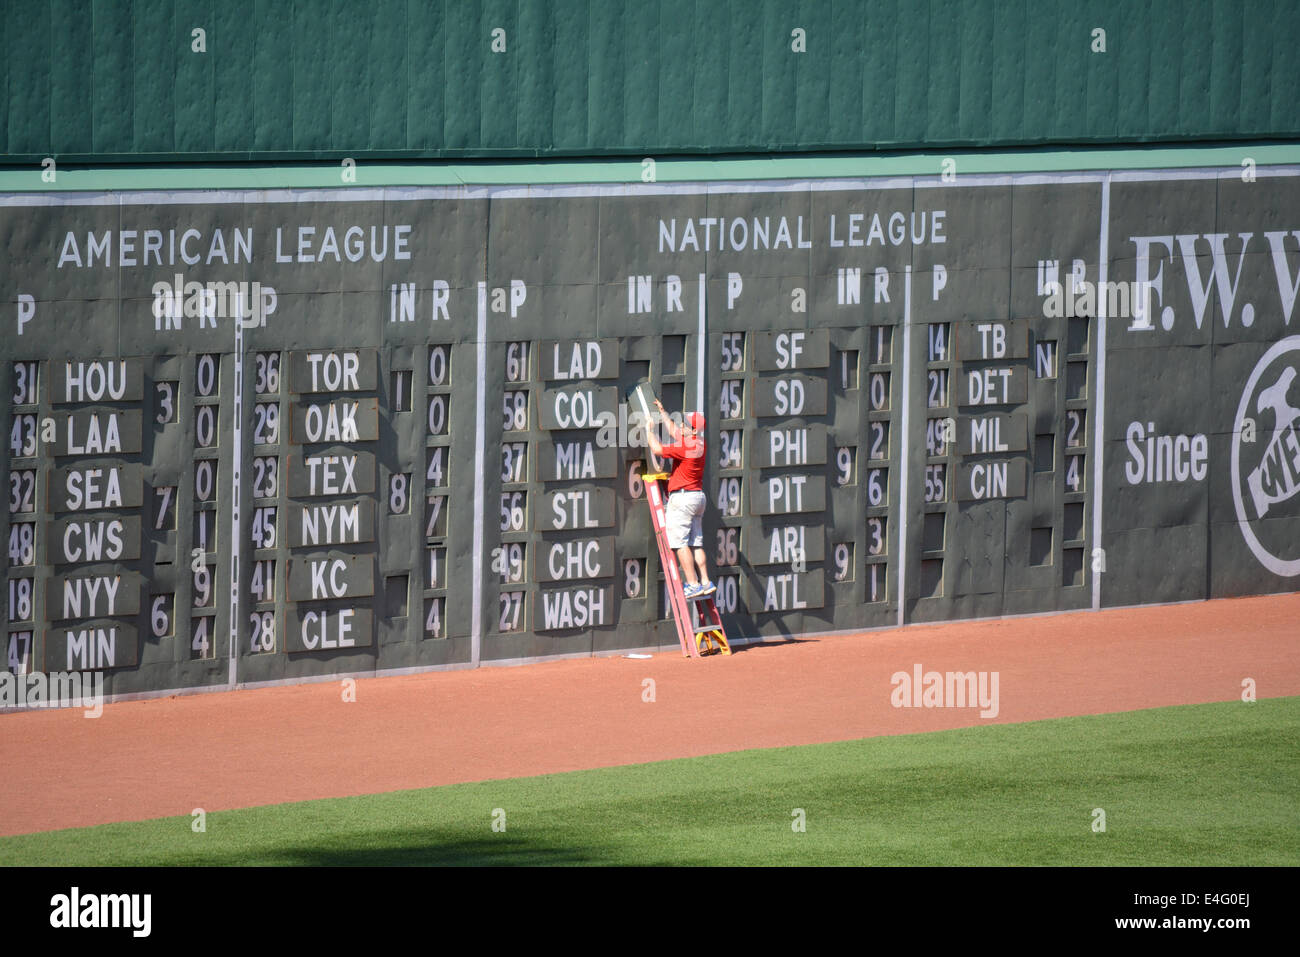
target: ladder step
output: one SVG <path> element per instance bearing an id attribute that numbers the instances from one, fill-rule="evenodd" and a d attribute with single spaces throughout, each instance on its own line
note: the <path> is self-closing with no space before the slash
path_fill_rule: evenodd
<path id="1" fill-rule="evenodd" d="M 698 625 L 694 630 L 694 634 L 697 635 L 708 632 L 713 632 L 722 631 L 722 627 L 720 625 L 712 624 Z"/>

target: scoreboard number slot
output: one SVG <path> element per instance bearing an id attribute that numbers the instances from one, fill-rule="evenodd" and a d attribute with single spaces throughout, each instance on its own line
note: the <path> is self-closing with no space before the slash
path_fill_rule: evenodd
<path id="1" fill-rule="evenodd" d="M 18 406 L 38 404 L 38 372 L 39 364 L 35 361 L 15 361 L 12 366 L 14 390 L 12 397 L 12 404 Z"/>
<path id="2" fill-rule="evenodd" d="M 856 484 L 856 447 L 837 447 L 835 457 L 835 479 L 837 487 L 844 487 Z"/>
<path id="3" fill-rule="evenodd" d="M 196 364 L 196 395 L 200 397 L 212 397 L 216 392 L 218 381 L 218 362 L 216 356 L 209 354 L 198 356 Z"/>
<path id="4" fill-rule="evenodd" d="M 191 637 L 190 646 L 192 659 L 207 659 L 215 657 L 215 646 L 213 640 L 213 630 L 212 626 L 214 619 L 210 616 L 191 618 Z"/>
<path id="5" fill-rule="evenodd" d="M 644 588 L 643 584 L 644 562 L 641 558 L 625 559 L 623 576 L 624 586 L 624 597 L 628 599 L 642 598 Z"/>
<path id="6" fill-rule="evenodd" d="M 500 493 L 500 532 L 521 532 L 526 530 L 527 508 L 527 492 L 521 491 Z"/>
<path id="7" fill-rule="evenodd" d="M 10 474 L 10 486 L 9 509 L 10 514 L 22 514 L 35 512 L 36 486 L 36 470 L 12 470 Z"/>
<path id="8" fill-rule="evenodd" d="M 450 455 L 446 446 L 434 446 L 427 450 L 426 484 L 430 487 L 443 487 L 449 485 L 449 469 Z"/>
<path id="9" fill-rule="evenodd" d="M 273 611 L 254 612 L 249 615 L 249 647 L 251 653 L 269 653 L 275 651 L 275 615 Z"/>
<path id="10" fill-rule="evenodd" d="M 503 633 L 520 631 L 525 630 L 524 601 L 526 593 L 522 591 L 501 592 L 499 599 L 499 612 L 498 630 Z"/>
<path id="11" fill-rule="evenodd" d="M 506 381 L 513 383 L 528 381 L 529 376 L 529 369 L 530 343 L 525 341 L 509 342 L 506 353 Z"/>
<path id="12" fill-rule="evenodd" d="M 6 664 L 7 670 L 16 675 L 28 674 L 31 670 L 32 659 L 33 631 L 28 631 L 11 632 L 8 636 L 6 651 Z"/>
<path id="13" fill-rule="evenodd" d="M 739 557 L 739 529 L 734 527 L 717 529 L 716 533 L 717 547 L 715 558 L 715 564 L 724 567 L 737 565 Z"/>
<path id="14" fill-rule="evenodd" d="M 428 376 L 430 386 L 442 386 L 448 384 L 449 378 L 449 351 L 447 346 L 439 345 L 430 348 L 428 366 Z"/>
<path id="15" fill-rule="evenodd" d="M 503 395 L 503 431 L 508 432 L 526 431 L 528 426 L 528 415 L 529 393 L 525 391 L 506 391 Z"/>
<path id="16" fill-rule="evenodd" d="M 834 568 L 833 581 L 838 582 L 845 582 L 853 580 L 853 544 L 841 542 L 835 544 L 832 553 Z"/>
<path id="17" fill-rule="evenodd" d="M 156 638 L 162 638 L 171 636 L 173 632 L 174 602 L 175 598 L 174 593 L 152 595 L 150 605 L 150 618 L 152 635 Z"/>
<path id="18" fill-rule="evenodd" d="M 389 514 L 396 515 L 407 514 L 409 509 L 409 499 L 410 475 L 406 473 L 397 473 L 390 476 L 388 502 Z"/>
<path id="19" fill-rule="evenodd" d="M 516 483 L 525 481 L 526 477 L 527 443 L 521 442 L 502 443 L 501 450 L 502 465 L 501 474 L 501 481 L 507 483 Z"/>
<path id="20" fill-rule="evenodd" d="M 869 378 L 869 397 L 870 409 L 877 412 L 889 410 L 890 380 L 890 374 L 886 372 L 873 372 Z"/>
<path id="21" fill-rule="evenodd" d="M 425 534 L 426 538 L 445 537 L 447 526 L 447 513 L 446 506 L 447 496 L 430 496 L 426 503 L 426 523 Z"/>
<path id="22" fill-rule="evenodd" d="M 8 584 L 7 618 L 9 623 L 33 621 L 34 605 L 34 578 L 10 578 Z"/>
<path id="23" fill-rule="evenodd" d="M 745 342 L 745 333 L 741 332 L 724 333 L 721 338 L 721 353 L 720 372 L 739 372 L 744 370 Z"/>
<path id="24" fill-rule="evenodd" d="M 274 395 L 280 393 L 280 354 L 276 352 L 265 352 L 254 355 L 254 391 L 257 396 Z"/>
<path id="25" fill-rule="evenodd" d="M 947 466 L 943 464 L 934 464 L 925 466 L 925 490 L 924 501 L 928 504 L 946 502 L 948 497 L 947 490 Z"/>
<path id="26" fill-rule="evenodd" d="M 8 547 L 8 558 L 11 566 L 31 566 L 35 564 L 35 544 L 36 526 L 34 522 L 16 522 L 11 525 L 10 529 Z"/>
<path id="27" fill-rule="evenodd" d="M 719 403 L 720 417 L 725 420 L 743 418 L 743 380 L 737 379 L 730 379 L 722 381 Z"/>
<path id="28" fill-rule="evenodd" d="M 260 604 L 275 601 L 276 559 L 264 559 L 253 562 L 250 584 L 250 591 L 255 603 Z"/>
<path id="29" fill-rule="evenodd" d="M 215 500 L 217 488 L 216 466 L 214 460 L 206 459 L 195 462 L 194 479 L 194 485 L 195 501 L 200 502 L 210 502 Z"/>
<path id="30" fill-rule="evenodd" d="M 440 393 L 429 396 L 427 422 L 429 435 L 439 436 L 447 434 L 449 425 L 449 409 L 450 395 Z"/>
<path id="31" fill-rule="evenodd" d="M 885 505 L 888 494 L 888 468 L 873 468 L 868 471 L 866 484 L 867 500 L 869 506 L 875 507 Z"/>
<path id="32" fill-rule="evenodd" d="M 743 459 L 742 450 L 742 440 L 743 432 L 739 430 L 720 430 L 719 435 L 719 467 L 725 469 L 741 467 Z"/>
<path id="33" fill-rule="evenodd" d="M 162 426 L 178 421 L 176 405 L 179 383 L 175 381 L 160 381 L 155 384 L 155 392 L 156 408 L 155 421 Z"/>
<path id="34" fill-rule="evenodd" d="M 445 621 L 445 598 L 441 597 L 425 598 L 425 619 L 424 634 L 425 638 L 440 639 L 447 637 Z"/>
<path id="35" fill-rule="evenodd" d="M 526 582 L 526 544 L 517 542 L 503 544 L 494 550 L 492 567 L 497 576 L 500 584 L 520 584 Z"/>
<path id="36" fill-rule="evenodd" d="M 279 443 L 279 403 L 255 403 L 253 417 L 253 445 L 274 445 Z"/>
<path id="37" fill-rule="evenodd" d="M 258 550 L 275 548 L 277 544 L 277 516 L 278 510 L 276 506 L 261 506 L 253 510 L 250 536 L 253 548 Z"/>
<path id="38" fill-rule="evenodd" d="M 887 527 L 888 519 L 884 516 L 872 517 L 867 520 L 868 539 L 867 546 L 869 555 L 876 556 L 886 554 L 887 546 Z"/>
<path id="39" fill-rule="evenodd" d="M 35 456 L 38 448 L 37 431 L 37 417 L 33 414 L 18 414 L 14 416 L 11 430 L 9 448 L 14 457 L 23 458 Z"/>

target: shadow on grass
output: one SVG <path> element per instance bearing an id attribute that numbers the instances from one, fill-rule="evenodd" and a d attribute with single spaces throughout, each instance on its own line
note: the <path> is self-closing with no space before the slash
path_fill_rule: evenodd
<path id="1" fill-rule="evenodd" d="M 204 866 L 373 867 L 430 866 L 573 866 L 612 863 L 608 855 L 589 849 L 499 833 L 490 833 L 474 838 L 443 836 L 421 829 L 392 830 L 361 841 L 366 846 L 348 846 L 326 842 L 322 844 L 274 846 L 263 851 L 230 850 L 202 856 Z"/>

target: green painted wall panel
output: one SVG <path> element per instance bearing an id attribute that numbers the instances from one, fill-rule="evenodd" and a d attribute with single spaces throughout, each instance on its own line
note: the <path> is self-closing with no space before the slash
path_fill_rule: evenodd
<path id="1" fill-rule="evenodd" d="M 1274 35 L 1273 30 L 1274 9 L 1278 2 L 1289 4 L 1290 0 L 1254 0 L 1250 14 L 1242 17 L 1242 33 L 1240 87 L 1238 94 L 1236 122 L 1249 129 L 1265 129 L 1269 127 L 1271 118 L 1270 98 L 1271 92 Z"/>
<path id="2" fill-rule="evenodd" d="M 1275 0 L 1273 14 L 1273 42 L 1272 53 L 1271 88 L 1265 95 L 1270 106 L 1268 129 L 1290 128 L 1294 130 L 1300 110 L 1300 67 L 1297 63 L 1299 45 L 1296 38 L 1300 35 L 1297 20 L 1300 16 L 1300 5 L 1288 0 Z"/>
<path id="3" fill-rule="evenodd" d="M 482 7 L 481 36 L 478 41 L 489 51 L 484 54 L 479 97 L 479 121 L 482 146 L 490 149 L 513 148 L 517 142 L 516 105 L 514 91 L 517 87 L 517 66 L 521 47 L 535 41 L 517 30 L 517 5 L 514 0 L 485 0 Z M 505 53 L 492 53 L 492 36 L 495 30 L 504 30 Z"/>
<path id="4" fill-rule="evenodd" d="M 51 137 L 68 141 L 74 151 L 91 152 L 93 139 L 90 114 L 85 107 L 91 96 L 90 82 L 91 74 L 83 68 L 93 51 L 91 17 L 86 15 L 85 5 L 74 0 L 57 0 L 50 5 L 52 32 L 52 60 L 50 74 L 50 111 Z"/>
<path id="5" fill-rule="evenodd" d="M 1300 3 L 1285 0 L 883 0 L 94 0 L 0 0 L 0 154 L 8 165 L 28 165 L 49 154 L 68 162 L 280 160 L 574 156 L 935 148 L 1296 138 L 1300 133 Z M 193 28 L 206 30 L 207 52 L 191 51 Z M 492 29 L 505 30 L 506 52 L 491 52 Z M 1106 30 L 1106 52 L 1090 49 L 1096 28 Z M 803 29 L 807 52 L 791 50 L 794 29 Z"/>
<path id="6" fill-rule="evenodd" d="M 1147 41 L 1150 30 L 1150 16 L 1145 3 L 1136 2 L 1122 6 L 1117 15 L 1118 35 L 1112 40 L 1108 33 L 1108 51 L 1119 58 L 1118 98 L 1116 136 L 1124 138 L 1138 138 L 1151 128 L 1148 123 L 1147 97 L 1149 89 L 1151 51 Z"/>
<path id="7" fill-rule="evenodd" d="M 830 48 L 829 113 L 826 133 L 830 142 L 839 142 L 854 134 L 862 113 L 861 92 L 863 88 L 864 67 L 866 51 L 864 41 L 865 21 L 855 13 L 857 5 L 850 0 L 833 0 L 831 18 L 836 26 L 828 40 Z"/>
<path id="8" fill-rule="evenodd" d="M 252 41 L 253 49 L 253 97 L 251 144 L 246 136 L 241 138 L 242 148 L 263 151 L 294 148 L 294 85 L 295 80 L 294 59 L 285 55 L 278 38 L 286 34 L 292 35 L 293 23 L 283 17 L 285 7 L 270 0 L 254 0 Z"/>
<path id="9" fill-rule="evenodd" d="M 623 8 L 616 4 L 598 4 L 592 5 L 590 12 L 589 33 L 591 70 L 587 123 L 592 141 L 619 144 L 625 142 L 624 111 L 624 86 L 626 79 L 623 63 L 625 32 Z"/>
<path id="10" fill-rule="evenodd" d="M 256 24 L 254 18 L 254 0 L 222 0 L 213 7 L 213 29 L 209 29 L 207 38 L 214 79 L 214 110 L 213 147 L 220 152 L 250 149 L 254 98 L 253 88 Z M 219 57 L 211 55 L 214 48 L 223 51 Z"/>
<path id="11" fill-rule="evenodd" d="M 405 0 L 377 0 L 372 8 L 369 61 L 373 66 L 369 91 L 369 105 L 368 142 L 392 142 L 407 143 L 407 110 L 403 86 L 407 72 L 407 39 L 403 28 Z"/>
<path id="12" fill-rule="evenodd" d="M 879 3 L 868 5 L 864 13 L 865 33 L 865 49 L 863 54 L 862 121 L 864 145 L 882 144 L 892 140 L 895 126 L 897 95 L 896 70 L 896 55 L 897 27 L 895 0 L 883 0 Z"/>
<path id="13" fill-rule="evenodd" d="M 587 146 L 586 121 L 588 114 L 589 79 L 588 58 L 588 3 L 580 2 L 557 4 L 554 15 L 555 31 L 553 67 L 554 71 L 554 93 L 552 109 L 552 131 L 553 141 L 555 149 L 581 151 Z"/>
<path id="14" fill-rule="evenodd" d="M 925 141 L 927 128 L 929 67 L 928 50 L 929 29 L 928 10 L 924 4 L 908 8 L 908 14 L 896 20 L 896 57 L 893 65 L 896 78 L 896 96 L 895 119 L 892 131 L 887 131 L 882 142 L 892 145 L 902 141 Z"/>
<path id="15" fill-rule="evenodd" d="M 139 151 L 133 139 L 133 119 L 134 89 L 132 65 L 133 38 L 134 34 L 132 11 L 135 4 L 130 0 L 94 0 L 92 11 L 95 44 L 92 65 L 92 90 L 91 107 L 94 151 L 98 154 L 128 154 Z M 11 27 L 11 40 L 22 33 L 16 22 Z M 48 152 L 63 152 L 62 146 L 51 141 Z M 21 149 L 11 141 L 6 152 L 19 153 Z M 12 87 L 9 94 L 16 99 Z"/>
<path id="16" fill-rule="evenodd" d="M 370 57 L 374 15 L 377 8 L 372 4 L 357 4 L 342 0 L 335 0 L 328 22 L 328 56 L 325 60 L 328 98 L 328 140 L 334 142 L 370 142 L 370 113 L 376 100 L 371 89 L 375 74 L 371 67 L 374 62 Z"/>
<path id="17" fill-rule="evenodd" d="M 178 0 L 173 21 L 171 42 L 176 53 L 175 90 L 175 115 L 173 121 L 174 149 L 179 152 L 207 152 L 214 149 L 214 77 L 215 59 L 207 54 L 199 54 L 193 50 L 192 29 L 201 28 L 208 34 L 212 34 L 214 21 L 212 0 Z"/>
<path id="18" fill-rule="evenodd" d="M 973 0 L 961 10 L 959 97 L 959 137 L 964 140 L 988 138 L 991 134 L 994 6 L 992 0 Z"/>
<path id="19" fill-rule="evenodd" d="M 1154 3 L 1149 6 L 1151 14 L 1146 41 L 1150 51 L 1150 67 L 1148 75 L 1147 128 L 1183 129 L 1183 124 L 1179 112 L 1181 97 L 1181 78 L 1184 67 L 1184 24 L 1180 22 L 1162 23 L 1159 5 Z"/>
<path id="20" fill-rule="evenodd" d="M 925 137 L 929 142 L 948 143 L 959 140 L 960 108 L 960 64 L 963 51 L 960 32 L 960 9 L 939 0 L 932 0 L 930 5 L 927 54 L 920 62 L 924 64 L 928 80 Z M 946 69 L 930 69 L 929 64 L 945 63 Z"/>
<path id="21" fill-rule="evenodd" d="M 174 8 L 166 7 L 155 8 L 142 4 L 136 6 L 134 28 L 134 124 L 133 139 L 137 149 L 145 153 L 169 153 L 175 148 L 174 119 L 176 110 L 175 83 L 177 72 L 177 47 L 173 22 Z"/>
<path id="22" fill-rule="evenodd" d="M 338 0 L 334 0 L 327 11 L 304 6 L 294 8 L 294 58 L 292 62 L 292 102 L 294 109 L 294 150 L 326 150 L 330 143 L 330 87 L 356 82 L 354 66 L 350 60 L 351 32 L 342 21 Z M 339 43 L 330 43 L 331 34 L 339 36 Z"/>
<path id="23" fill-rule="evenodd" d="M 1056 39 L 1056 11 L 1042 4 L 1027 0 L 1023 21 L 1023 102 L 1022 135 L 1030 135 L 1028 131 L 1039 130 L 1045 134 L 1053 128 L 1056 102 L 1056 59 L 1053 55 Z"/>
<path id="24" fill-rule="evenodd" d="M 1055 22 L 1055 34 L 1052 45 L 1055 73 L 1055 101 L 1049 129 L 1053 137 L 1065 136 L 1072 130 L 1086 129 L 1087 123 L 1087 80 L 1095 61 L 1110 54 L 1093 53 L 1091 49 L 1091 15 L 1081 6 L 1073 6 L 1060 10 Z"/>
<path id="25" fill-rule="evenodd" d="M 626 8 L 623 46 L 626 77 L 624 88 L 624 104 L 625 114 L 623 147 L 634 151 L 655 142 L 658 122 L 660 96 L 658 83 L 659 63 L 656 38 L 659 26 L 659 8 L 652 4 L 633 4 Z"/>
<path id="26" fill-rule="evenodd" d="M 1196 135 L 1203 135 L 1210 130 L 1209 111 L 1211 88 L 1211 61 L 1212 53 L 1211 0 L 1185 0 L 1183 12 L 1182 49 L 1182 66 L 1179 79 L 1179 126 Z"/>
<path id="27" fill-rule="evenodd" d="M 1123 54 L 1111 46 L 1114 29 L 1114 18 L 1108 18 L 1111 25 L 1106 29 L 1106 54 L 1092 54 L 1092 24 L 1084 23 L 1088 54 L 1088 65 L 1086 89 L 1087 107 L 1084 121 L 1089 136 L 1100 139 L 1108 139 L 1116 136 L 1119 126 L 1119 78 Z M 1131 48 L 1137 46 L 1124 37 L 1116 37 L 1115 41 L 1124 42 Z"/>
<path id="28" fill-rule="evenodd" d="M 518 51 L 517 134 L 520 143 L 532 143 L 538 151 L 549 151 L 553 142 L 550 90 L 553 83 L 554 66 L 553 51 L 554 26 L 547 0 L 520 0 L 518 18 L 520 35 L 530 37 L 529 42 L 522 44 Z"/>
<path id="29" fill-rule="evenodd" d="M 1241 100 L 1242 59 L 1237 52 L 1243 49 L 1243 16 L 1246 8 L 1215 4 L 1211 32 L 1211 78 L 1213 82 L 1208 110 L 1209 125 L 1212 130 L 1233 125 Z"/>
<path id="30" fill-rule="evenodd" d="M 692 31 L 686 27 L 693 22 L 693 9 L 686 4 L 678 9 L 679 16 L 689 17 L 684 25 L 680 21 L 675 26 L 662 20 L 657 35 L 646 40 L 658 45 L 658 125 L 661 143 L 670 148 L 684 147 L 693 140 L 692 120 L 694 107 L 694 47 Z"/>
<path id="31" fill-rule="evenodd" d="M 8 77 L 8 69 L 0 70 L 0 138 L 7 143 L 8 139 L 7 133 L 8 129 L 9 107 L 12 85 Z M 8 50 L 7 41 L 9 32 L 8 17 L 0 17 L 0 52 L 7 54 Z M 0 150 L 0 155 L 5 151 Z"/>
<path id="32" fill-rule="evenodd" d="M 692 142 L 717 134 L 708 131 L 719 118 L 725 115 L 730 77 L 727 54 L 728 8 L 724 5 L 696 1 L 690 35 L 693 45 L 693 92 L 691 118 L 688 130 Z M 597 74 L 593 73 L 593 83 Z"/>
<path id="33" fill-rule="evenodd" d="M 728 140 L 742 148 L 748 148 L 759 142 L 763 111 L 763 92 L 757 69 L 763 54 L 762 36 L 758 30 L 729 30 L 727 34 L 728 46 L 728 95 L 725 114 L 721 119 L 721 126 Z M 733 23 L 754 15 L 754 4 L 745 0 L 729 0 L 729 22 Z"/>
<path id="34" fill-rule="evenodd" d="M 445 18 L 440 4 L 429 5 L 425 0 L 408 0 L 405 33 L 407 40 L 407 57 L 404 80 L 407 97 L 407 134 L 404 144 L 405 148 L 420 151 L 434 151 L 444 146 L 446 77 Z M 418 15 L 427 10 L 427 15 Z"/>
<path id="35" fill-rule="evenodd" d="M 999 48 L 991 61 L 991 95 L 990 138 L 1005 142 L 1020 138 L 1023 125 L 1024 93 L 1023 75 L 1018 58 L 1002 55 Z M 1023 40 L 1009 38 L 1019 37 L 1017 32 L 1023 24 L 1025 0 L 1006 0 L 995 4 L 993 14 L 993 43 L 1004 45 L 1011 42 L 1016 52 L 1023 50 Z"/>
<path id="36" fill-rule="evenodd" d="M 10 150 L 17 152 L 43 152 L 43 145 L 50 140 L 50 79 L 48 70 L 43 68 L 42 55 L 48 56 L 51 44 L 50 9 L 42 3 L 17 9 L 10 23 L 7 47 L 10 105 L 7 128 Z"/>
<path id="37" fill-rule="evenodd" d="M 486 32 L 481 29 L 480 12 L 476 4 L 447 3 L 445 7 L 445 32 L 444 67 L 446 79 L 443 125 L 445 147 L 452 149 L 469 149 L 480 142 L 480 125 L 479 102 L 482 59 L 488 46 Z"/>
<path id="38" fill-rule="evenodd" d="M 808 40 L 807 52 L 793 55 L 796 90 L 794 125 L 796 141 L 814 147 L 829 145 L 829 111 L 831 82 L 840 83 L 840 78 L 829 68 L 832 63 L 832 38 L 831 5 L 823 0 L 801 0 L 795 11 L 798 27 L 805 30 Z"/>
<path id="39" fill-rule="evenodd" d="M 786 3 L 779 0 L 764 0 L 760 25 L 763 41 L 761 58 L 756 65 L 758 73 L 757 80 L 761 83 L 763 103 L 760 137 L 762 142 L 786 145 L 795 142 L 792 122 L 796 96 L 791 31 Z"/>

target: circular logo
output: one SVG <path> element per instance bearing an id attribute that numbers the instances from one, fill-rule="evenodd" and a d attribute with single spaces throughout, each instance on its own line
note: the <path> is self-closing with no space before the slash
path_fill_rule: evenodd
<path id="1" fill-rule="evenodd" d="M 1231 459 L 1232 492 L 1239 527 L 1249 548 L 1263 566 L 1281 577 L 1300 576 L 1300 547 L 1292 522 L 1269 521 L 1280 518 L 1296 518 L 1300 490 L 1300 382 L 1300 336 L 1292 336 L 1275 343 L 1257 363 L 1243 391 L 1234 423 Z"/>

